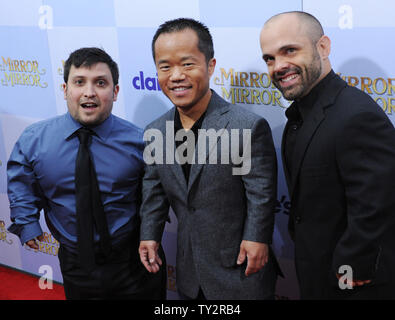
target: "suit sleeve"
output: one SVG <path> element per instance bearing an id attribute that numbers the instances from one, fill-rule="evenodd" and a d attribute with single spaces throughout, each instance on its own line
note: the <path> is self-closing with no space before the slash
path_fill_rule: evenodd
<path id="1" fill-rule="evenodd" d="M 395 232 L 395 198 L 393 193 L 395 189 L 395 129 L 384 113 L 378 112 L 364 112 L 353 117 L 339 134 L 336 153 L 339 167 L 345 191 L 347 209 L 347 226 L 336 247 L 333 259 L 333 269 L 338 270 L 341 265 L 350 265 L 353 270 L 353 278 L 359 280 L 369 280 L 374 278 L 374 273 L 378 264 L 382 247 L 388 232 Z"/>
<path id="2" fill-rule="evenodd" d="M 15 234 L 19 237 L 22 244 L 42 234 L 42 230 L 39 223 L 40 211 L 43 207 L 43 203 L 40 190 L 33 168 L 23 147 L 28 143 L 31 138 L 25 133 L 20 138 L 15 145 L 9 159 L 7 164 L 8 194 L 10 205 L 10 216 L 12 224 L 8 229 L 10 232 Z"/>
<path id="3" fill-rule="evenodd" d="M 261 118 L 256 120 L 251 130 L 251 163 L 249 172 L 241 176 L 244 184 L 247 203 L 247 215 L 244 227 L 243 240 L 247 240 L 271 244 L 274 225 L 274 209 L 277 193 L 277 166 L 276 155 L 270 127 L 265 119 Z"/>
<path id="4" fill-rule="evenodd" d="M 158 242 L 161 242 L 163 231 L 168 218 L 169 204 L 167 198 L 167 196 L 161 183 L 159 175 L 157 171 L 157 166 L 154 162 L 153 164 L 146 164 L 145 171 L 142 183 L 142 202 L 140 210 L 141 225 L 140 230 L 140 240 L 154 240 Z M 149 148 L 148 144 L 145 148 Z"/>

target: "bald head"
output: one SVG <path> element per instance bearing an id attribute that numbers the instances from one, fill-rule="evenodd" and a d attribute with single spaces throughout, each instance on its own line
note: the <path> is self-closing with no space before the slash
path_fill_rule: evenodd
<path id="1" fill-rule="evenodd" d="M 300 98 L 308 94 L 312 88 L 330 72 L 331 66 L 328 58 L 330 51 L 330 39 L 324 35 L 322 27 L 318 20 L 310 14 L 297 11 L 278 14 L 267 21 L 262 29 L 260 36 L 260 41 L 262 52 L 262 56 L 267 65 L 269 73 L 275 86 L 281 91 L 286 99 L 292 100 Z"/>
<path id="2" fill-rule="evenodd" d="M 292 11 L 290 12 L 286 12 L 278 14 L 272 17 L 265 22 L 264 29 L 267 25 L 269 27 L 273 23 L 281 23 L 284 21 L 288 21 L 292 20 L 298 24 L 293 27 L 297 27 L 301 33 L 309 38 L 314 45 L 324 34 L 324 32 L 321 23 L 312 15 L 308 13 L 300 11 Z"/>

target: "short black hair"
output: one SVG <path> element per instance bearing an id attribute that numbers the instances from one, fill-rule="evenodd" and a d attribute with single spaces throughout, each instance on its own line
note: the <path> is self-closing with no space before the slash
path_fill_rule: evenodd
<path id="1" fill-rule="evenodd" d="M 96 64 L 100 62 L 107 64 L 111 72 L 113 80 L 114 86 L 118 84 L 119 78 L 119 71 L 117 63 L 103 50 L 99 48 L 95 47 L 87 47 L 78 49 L 71 53 L 64 65 L 64 72 L 63 76 L 64 78 L 64 82 L 67 83 L 71 66 L 73 65 L 77 68 L 82 66 L 89 67 Z"/>
<path id="2" fill-rule="evenodd" d="M 152 55 L 155 62 L 155 43 L 158 37 L 163 33 L 170 33 L 182 31 L 186 29 L 190 29 L 196 32 L 198 39 L 198 50 L 204 54 L 207 62 L 214 57 L 214 50 L 212 37 L 210 33 L 208 28 L 202 23 L 193 19 L 189 18 L 177 18 L 179 19 L 170 20 L 160 25 L 155 34 L 152 41 Z"/>

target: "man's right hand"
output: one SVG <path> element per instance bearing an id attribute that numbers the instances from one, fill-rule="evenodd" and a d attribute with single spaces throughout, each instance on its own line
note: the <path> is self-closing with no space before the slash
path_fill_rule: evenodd
<path id="1" fill-rule="evenodd" d="M 159 243 L 155 241 L 151 240 L 146 240 L 140 242 L 139 252 L 141 261 L 147 270 L 151 273 L 155 273 L 159 271 L 161 264 L 162 266 L 162 261 L 159 256 L 158 253 Z"/>
<path id="2" fill-rule="evenodd" d="M 37 245 L 36 238 L 39 241 L 43 241 L 44 239 L 44 235 L 42 234 L 38 236 L 34 239 L 32 239 L 26 242 L 26 245 L 33 249 L 38 250 L 39 248 L 38 243 Z"/>

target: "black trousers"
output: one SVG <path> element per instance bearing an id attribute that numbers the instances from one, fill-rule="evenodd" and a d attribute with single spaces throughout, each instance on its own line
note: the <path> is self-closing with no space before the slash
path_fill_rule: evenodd
<path id="1" fill-rule="evenodd" d="M 138 252 L 138 241 L 127 241 L 127 242 L 114 248 L 109 258 L 104 261 L 98 253 L 96 256 L 96 266 L 90 274 L 80 267 L 77 255 L 60 246 L 58 255 L 63 279 L 65 294 L 67 300 L 111 300 L 118 299 L 149 300 L 166 300 L 167 270 L 165 256 L 162 247 L 160 247 L 159 253 L 163 263 L 158 273 L 152 274 L 145 269 L 140 260 Z"/>
<path id="2" fill-rule="evenodd" d="M 335 289 L 330 299 L 339 300 L 395 300 L 395 285 L 392 283 L 388 284 L 366 284 L 362 286 L 358 287 L 354 287 L 353 289 L 346 289 L 342 290 L 338 288 Z"/>
<path id="3" fill-rule="evenodd" d="M 180 291 L 178 289 L 178 294 L 181 300 L 190 300 L 201 301 L 205 301 L 207 300 L 200 286 L 197 297 L 196 298 L 192 298 L 184 294 Z"/>

